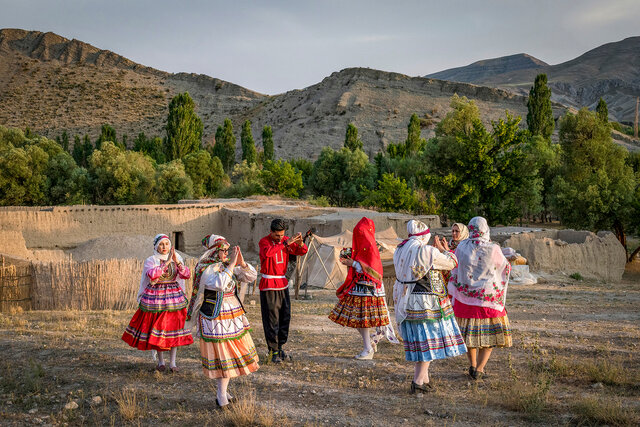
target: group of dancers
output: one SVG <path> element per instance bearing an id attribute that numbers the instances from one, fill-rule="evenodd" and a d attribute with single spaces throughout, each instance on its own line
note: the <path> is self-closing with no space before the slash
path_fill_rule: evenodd
<path id="1" fill-rule="evenodd" d="M 399 244 L 394 254 L 396 278 L 393 291 L 396 321 L 401 335 L 407 361 L 415 362 L 414 376 L 410 388 L 410 393 L 426 393 L 434 390 L 429 378 L 430 361 L 467 354 L 471 379 L 486 378 L 485 368 L 493 347 L 511 347 L 511 335 L 505 304 L 510 267 L 499 246 L 490 241 L 489 228 L 484 217 L 474 217 L 467 226 L 457 223 L 453 226 L 451 243 L 437 236 L 430 246 L 431 232 L 424 223 L 413 219 L 407 223 L 408 238 Z M 176 372 L 176 348 L 193 343 L 193 337 L 199 337 L 202 368 L 204 375 L 217 381 L 216 405 L 223 408 L 234 400 L 228 391 L 229 379 L 257 371 L 259 359 L 244 308 L 238 294 L 241 284 L 253 282 L 257 277 L 257 270 L 245 260 L 239 246 L 232 247 L 222 235 L 209 235 L 201 241 L 206 250 L 194 268 L 193 287 L 190 301 L 185 294 L 185 281 L 192 276 L 179 254 L 175 252 L 167 235 L 159 234 L 154 239 L 154 254 L 145 261 L 138 294 L 138 308 L 121 338 L 133 348 L 157 351 L 157 371 Z M 355 225 L 351 250 L 341 252 L 340 262 L 348 267 L 347 279 L 336 292 L 339 300 L 328 317 L 337 324 L 357 329 L 362 338 L 363 350 L 354 357 L 359 360 L 373 359 L 379 341 L 384 338 L 395 344 L 400 342 L 390 320 L 386 302 L 381 258 L 375 238 L 375 223 L 365 216 Z M 287 341 L 291 314 L 290 298 L 286 273 L 290 256 L 305 255 L 308 249 L 300 233 L 291 238 L 285 237 L 286 222 L 280 218 L 271 222 L 270 233 L 259 242 L 261 280 L 259 285 L 262 322 L 268 349 L 267 363 L 281 363 L 292 358 L 283 347 Z M 164 355 L 168 350 L 170 357 L 168 369 Z"/>

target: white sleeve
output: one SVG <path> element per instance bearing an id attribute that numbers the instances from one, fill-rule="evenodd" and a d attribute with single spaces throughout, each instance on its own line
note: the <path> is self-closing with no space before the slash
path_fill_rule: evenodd
<path id="1" fill-rule="evenodd" d="M 226 287 L 232 280 L 232 272 L 227 269 L 218 272 L 214 271 L 213 266 L 208 266 L 202 274 L 200 281 L 201 284 L 204 284 L 204 288 L 210 290 L 223 291 Z"/>
<path id="2" fill-rule="evenodd" d="M 238 266 L 235 267 L 233 272 L 236 276 L 239 282 L 246 283 L 251 283 L 257 279 L 257 272 L 251 264 L 247 263 L 247 267 L 245 268 Z"/>
<path id="3" fill-rule="evenodd" d="M 363 271 L 361 264 L 357 261 L 353 261 L 353 265 L 352 266 L 358 273 L 362 273 Z"/>
<path id="4" fill-rule="evenodd" d="M 155 258 L 150 257 L 145 260 L 143 265 L 143 269 L 142 276 L 140 281 L 139 290 L 137 294 L 137 301 L 139 302 L 143 293 L 150 281 L 149 277 L 147 276 L 147 272 L 156 266 Z"/>
<path id="5" fill-rule="evenodd" d="M 450 270 L 456 267 L 458 263 L 457 258 L 454 253 L 448 252 L 442 253 L 438 251 L 434 255 L 433 263 L 432 268 L 436 270 Z"/>

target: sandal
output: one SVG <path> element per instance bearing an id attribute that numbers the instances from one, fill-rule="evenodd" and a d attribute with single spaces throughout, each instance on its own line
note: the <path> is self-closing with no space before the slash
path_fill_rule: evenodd
<path id="1" fill-rule="evenodd" d="M 165 372 L 166 368 L 166 366 L 164 365 L 157 365 L 155 369 L 159 372 Z"/>
<path id="2" fill-rule="evenodd" d="M 223 410 L 228 410 L 229 408 L 230 402 L 224 405 L 220 405 L 220 404 L 217 398 L 216 399 L 216 404 L 218 409 Z"/>
<path id="3" fill-rule="evenodd" d="M 421 393 L 427 393 L 434 392 L 435 388 L 430 384 L 430 382 L 425 384 L 419 385 L 412 381 L 410 393 L 412 394 Z"/>
<path id="4" fill-rule="evenodd" d="M 169 370 L 171 373 L 176 373 L 180 371 L 180 370 L 177 366 L 175 367 L 170 367 Z"/>

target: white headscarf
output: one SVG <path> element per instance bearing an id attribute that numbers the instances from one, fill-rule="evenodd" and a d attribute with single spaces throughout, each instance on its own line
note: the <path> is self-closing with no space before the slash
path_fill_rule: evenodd
<path id="1" fill-rule="evenodd" d="M 448 285 L 448 290 L 452 298 L 469 305 L 486 307 L 501 311 L 505 308 L 506 297 L 510 270 L 510 264 L 503 254 L 499 246 L 490 241 L 490 231 L 486 220 L 482 217 L 473 217 L 469 223 L 469 229 L 470 237 L 459 244 L 455 252 L 458 259 L 458 266 L 452 270 Z"/>
<path id="2" fill-rule="evenodd" d="M 154 258 L 159 261 L 165 261 L 168 259 L 172 245 L 170 239 L 167 235 L 160 233 L 162 234 L 157 234 L 154 238 Z M 160 243 L 166 239 L 169 243 L 169 250 L 166 254 L 162 254 L 158 252 L 158 248 Z"/>
<path id="3" fill-rule="evenodd" d="M 415 220 L 410 220 L 407 224 L 408 239 L 399 245 L 394 254 L 394 264 L 396 276 L 396 281 L 394 287 L 394 298 L 396 318 L 398 325 L 406 318 L 406 305 L 416 283 L 401 283 L 404 282 L 414 282 L 422 278 L 433 266 L 435 253 L 440 252 L 435 248 L 428 244 L 431 236 L 429 228 L 422 222 Z"/>

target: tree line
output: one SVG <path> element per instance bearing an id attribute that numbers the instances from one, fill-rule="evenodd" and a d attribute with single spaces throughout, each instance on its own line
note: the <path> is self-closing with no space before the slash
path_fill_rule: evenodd
<path id="1" fill-rule="evenodd" d="M 305 198 L 318 205 L 361 206 L 386 211 L 403 211 L 418 214 L 439 214 L 444 220 L 465 222 L 475 215 L 485 216 L 494 224 L 513 224 L 519 220 L 535 218 L 545 221 L 553 216 L 569 227 L 594 230 L 613 230 L 621 242 L 626 245 L 626 234 L 640 232 L 640 156 L 613 143 L 606 102 L 601 99 L 594 113 L 583 108 L 576 114 L 568 113 L 554 122 L 546 74 L 537 75 L 529 95 L 525 127 L 521 117 L 507 113 L 488 128 L 481 122 L 479 110 L 474 101 L 455 95 L 450 100 L 451 111 L 435 126 L 435 137 L 428 140 L 421 138 L 421 127 L 429 124 L 415 114 L 409 118 L 406 140 L 390 144 L 372 159 L 365 154 L 356 125 L 348 123 L 343 146 L 339 151 L 325 146 L 315 162 L 304 159 L 275 159 L 273 133 L 270 126 L 263 126 L 260 148 L 253 138 L 250 121 L 244 121 L 240 133 L 241 161 L 236 161 L 237 136 L 228 117 L 217 129 L 213 145 L 202 145 L 203 124 L 188 93 L 176 95 L 171 101 L 164 136 L 149 137 L 142 132 L 130 143 L 124 135 L 119 140 L 115 129 L 106 123 L 96 141 L 74 135 L 72 144 L 67 131 L 53 140 L 25 131 L 0 127 L 0 205 L 121 204 L 173 203 L 181 199 L 212 197 L 245 197 L 256 194 L 277 194 L 293 198 Z M 559 143 L 552 142 L 551 137 L 557 126 Z"/>

